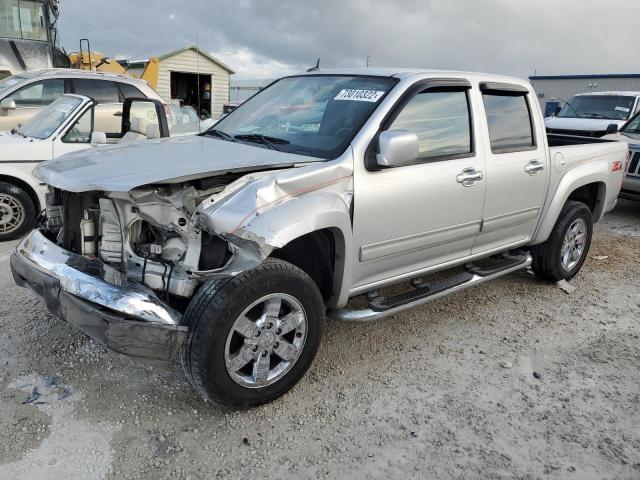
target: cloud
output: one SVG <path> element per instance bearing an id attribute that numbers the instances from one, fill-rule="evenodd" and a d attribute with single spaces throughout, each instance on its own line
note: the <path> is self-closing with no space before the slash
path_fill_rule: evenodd
<path id="1" fill-rule="evenodd" d="M 136 58 L 162 53 L 196 42 L 245 77 L 276 76 L 309 67 L 320 56 L 324 67 L 363 66 L 370 55 L 374 66 L 416 67 L 482 71 L 528 76 L 536 69 L 538 73 L 603 73 L 637 70 L 628 60 L 636 57 L 634 36 L 640 5 L 636 0 L 562 0 L 397 0 L 393 1 L 353 0 L 328 0 L 316 1 L 292 0 L 142 0 L 126 3 L 126 15 L 117 7 L 118 1 L 106 3 L 102 0 L 66 0 L 61 6 L 60 26 L 65 47 L 73 51 L 80 38 L 89 37 L 93 48 L 107 55 L 124 54 Z"/>

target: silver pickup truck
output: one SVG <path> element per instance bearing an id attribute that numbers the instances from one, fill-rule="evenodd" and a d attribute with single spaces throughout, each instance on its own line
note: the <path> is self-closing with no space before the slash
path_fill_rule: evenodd
<path id="1" fill-rule="evenodd" d="M 343 321 L 372 321 L 529 266 L 543 281 L 570 279 L 581 269 L 590 245 L 593 223 L 615 206 L 629 154 L 625 143 L 547 135 L 536 97 L 528 82 L 513 78 L 459 72 L 367 69 L 322 71 L 279 79 L 199 136 L 152 140 L 143 145 L 118 146 L 68 155 L 36 167 L 35 175 L 50 186 L 45 216 L 10 257 L 15 282 L 38 293 L 51 311 L 117 352 L 156 362 L 181 362 L 187 377 L 202 396 L 228 405 L 249 406 L 268 402 L 287 392 L 306 372 L 318 350 L 327 312 Z M 381 287 L 401 283 L 387 296 Z M 349 298 L 362 295 L 363 301 L 348 304 Z"/>

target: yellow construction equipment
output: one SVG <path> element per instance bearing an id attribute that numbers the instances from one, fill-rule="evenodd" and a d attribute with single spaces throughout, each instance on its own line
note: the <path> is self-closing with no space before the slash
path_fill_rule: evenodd
<path id="1" fill-rule="evenodd" d="M 110 73 L 120 74 L 144 80 L 155 90 L 157 88 L 159 64 L 159 57 L 153 57 L 150 58 L 143 72 L 139 75 L 129 71 L 114 59 L 108 58 L 97 52 L 91 52 L 90 45 L 88 39 L 80 39 L 80 50 L 77 52 L 73 52 L 68 55 L 72 68 Z"/>

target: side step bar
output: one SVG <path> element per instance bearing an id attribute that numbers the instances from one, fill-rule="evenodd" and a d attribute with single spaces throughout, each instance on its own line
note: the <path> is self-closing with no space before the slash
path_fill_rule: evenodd
<path id="1" fill-rule="evenodd" d="M 484 259 L 477 264 L 470 264 L 465 267 L 465 271 L 449 278 L 428 284 L 417 281 L 413 281 L 414 290 L 391 297 L 370 296 L 368 308 L 358 310 L 340 309 L 333 312 L 334 318 L 344 321 L 357 322 L 364 322 L 373 321 L 463 290 L 528 267 L 532 264 L 532 255 L 525 253 L 497 258 Z"/>

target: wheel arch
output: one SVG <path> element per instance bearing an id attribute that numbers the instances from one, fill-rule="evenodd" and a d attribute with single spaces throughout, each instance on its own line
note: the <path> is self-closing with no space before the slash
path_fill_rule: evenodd
<path id="1" fill-rule="evenodd" d="M 606 171 L 602 170 L 599 162 L 594 164 L 587 164 L 573 169 L 566 173 L 560 181 L 555 191 L 555 195 L 545 204 L 545 212 L 531 243 L 533 245 L 544 242 L 550 234 L 564 206 L 569 199 L 583 202 L 589 207 L 593 215 L 594 223 L 600 220 L 604 214 L 607 200 L 607 186 L 606 179 L 609 174 L 608 165 L 606 161 Z"/>
<path id="2" fill-rule="evenodd" d="M 41 201 L 40 197 L 36 191 L 31 184 L 27 181 L 14 175 L 0 174 L 0 182 L 4 182 L 13 184 L 24 190 L 29 196 L 33 202 L 36 209 L 36 214 L 39 214 L 44 207 L 44 203 Z"/>

